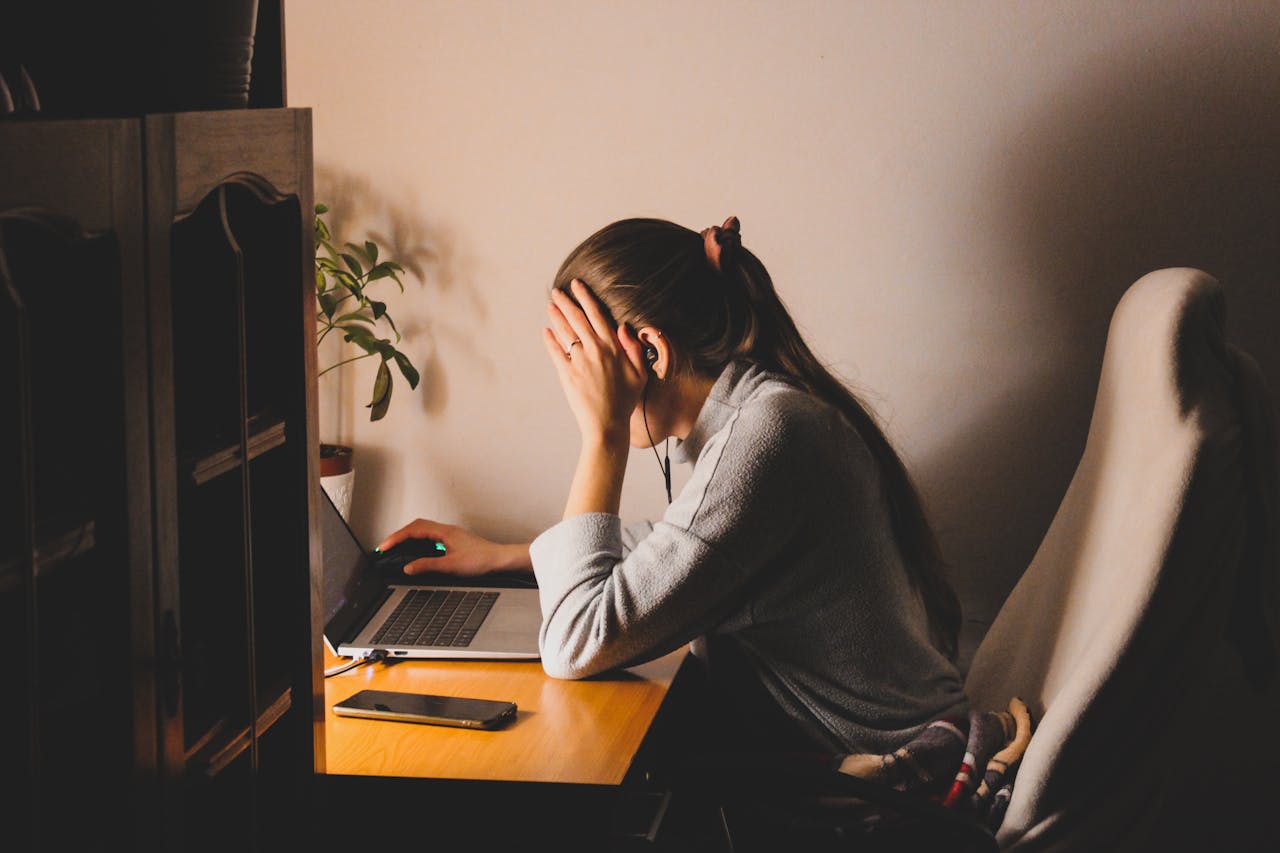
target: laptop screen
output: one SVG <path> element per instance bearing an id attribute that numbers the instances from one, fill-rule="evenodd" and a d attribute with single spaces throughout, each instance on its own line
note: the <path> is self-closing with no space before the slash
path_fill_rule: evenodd
<path id="1" fill-rule="evenodd" d="M 352 593 L 365 565 L 367 558 L 357 540 L 327 494 L 323 495 L 321 519 L 323 550 L 324 604 L 324 616 L 326 623 L 334 617 Z"/>
<path id="2" fill-rule="evenodd" d="M 325 637 L 335 649 L 337 643 L 350 628 L 357 615 L 351 608 L 343 608 L 349 603 L 355 603 L 358 598 L 368 599 L 373 584 L 367 582 L 376 580 L 375 573 L 369 570 L 369 557 L 327 494 L 322 491 L 321 522 L 323 553 L 323 574 Z M 360 588 L 362 579 L 366 581 L 365 588 Z"/>

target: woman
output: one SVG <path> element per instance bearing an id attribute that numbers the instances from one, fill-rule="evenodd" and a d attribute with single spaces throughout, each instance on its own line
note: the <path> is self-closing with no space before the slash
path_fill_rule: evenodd
<path id="1" fill-rule="evenodd" d="M 469 574 L 531 567 L 538 582 L 544 618 L 541 636 L 542 666 L 555 678 L 581 678 L 655 658 L 692 642 L 723 718 L 735 710 L 738 724 L 729 737 L 751 736 L 783 747 L 834 752 L 889 752 L 910 740 L 932 720 L 964 714 L 967 704 L 955 662 L 960 615 L 917 495 L 897 455 L 866 409 L 811 353 L 779 298 L 762 263 L 741 245 L 738 219 L 732 218 L 700 233 L 655 218 L 617 221 L 588 238 L 568 256 L 555 278 L 543 337 L 583 439 L 563 518 L 528 545 L 495 544 L 459 528 L 419 519 L 388 537 L 383 549 L 411 536 L 437 538 L 449 553 L 408 566 Z M 674 456 L 694 468 L 660 521 L 623 529 L 618 514 L 628 447 L 651 448 L 675 438 Z"/>

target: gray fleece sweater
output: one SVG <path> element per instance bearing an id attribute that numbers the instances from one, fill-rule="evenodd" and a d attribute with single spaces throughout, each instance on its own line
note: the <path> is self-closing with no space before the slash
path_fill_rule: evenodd
<path id="1" fill-rule="evenodd" d="M 538 536 L 530 548 L 544 615 L 540 639 L 543 668 L 555 678 L 581 678 L 652 659 L 703 638 L 731 644 L 781 709 L 806 731 L 835 751 L 888 752 L 903 744 L 934 719 L 968 711 L 959 670 L 931 645 L 923 606 L 911 588 L 890 527 L 873 458 L 861 438 L 837 410 L 755 366 L 731 362 L 717 380 L 688 437 L 676 445 L 675 459 L 694 464 L 689 480 L 657 524 L 642 523 L 624 530 L 617 514 L 595 513 L 566 518 Z"/>

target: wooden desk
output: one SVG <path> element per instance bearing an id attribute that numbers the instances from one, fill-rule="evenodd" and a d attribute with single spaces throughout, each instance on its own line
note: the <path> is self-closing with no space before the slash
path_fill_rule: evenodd
<path id="1" fill-rule="evenodd" d="M 683 648 L 658 660 L 612 675 L 584 681 L 555 680 L 546 675 L 538 662 L 407 661 L 367 664 L 326 679 L 326 772 L 337 775 L 618 786 L 623 782 L 687 652 Z M 518 708 L 517 721 L 502 730 L 484 731 L 399 722 L 344 718 L 334 715 L 331 705 L 362 689 L 381 689 L 516 701 Z M 325 667 L 341 661 L 326 652 Z"/>

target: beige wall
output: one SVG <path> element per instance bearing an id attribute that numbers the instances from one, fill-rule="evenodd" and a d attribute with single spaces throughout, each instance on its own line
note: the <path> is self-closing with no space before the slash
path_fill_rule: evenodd
<path id="1" fill-rule="evenodd" d="M 724 2 L 448 2 L 292 0 L 286 9 L 289 105 L 314 108 L 317 198 L 340 206 L 334 220 L 350 238 L 371 232 L 412 269 L 406 295 L 388 300 L 425 382 L 415 394 L 400 381 L 387 419 L 370 425 L 365 412 L 373 365 L 321 385 L 324 438 L 357 445 L 355 530 L 371 540 L 421 514 L 464 524 L 496 538 L 528 537 L 558 519 L 576 452 L 576 433 L 540 340 L 547 284 L 565 253 L 594 229 L 618 217 L 655 214 L 698 229 L 738 214 L 745 243 L 766 263 L 813 348 L 862 389 L 886 421 L 926 494 L 972 619 L 987 619 L 1033 553 L 1081 451 L 1110 311 L 1128 283 L 1157 266 L 1200 265 L 1227 282 L 1231 335 L 1260 359 L 1274 386 L 1280 385 L 1280 343 L 1274 334 L 1280 254 L 1280 21 L 1273 2 Z M 634 452 L 622 512 L 629 519 L 660 513 L 665 503 L 652 452 Z"/>

